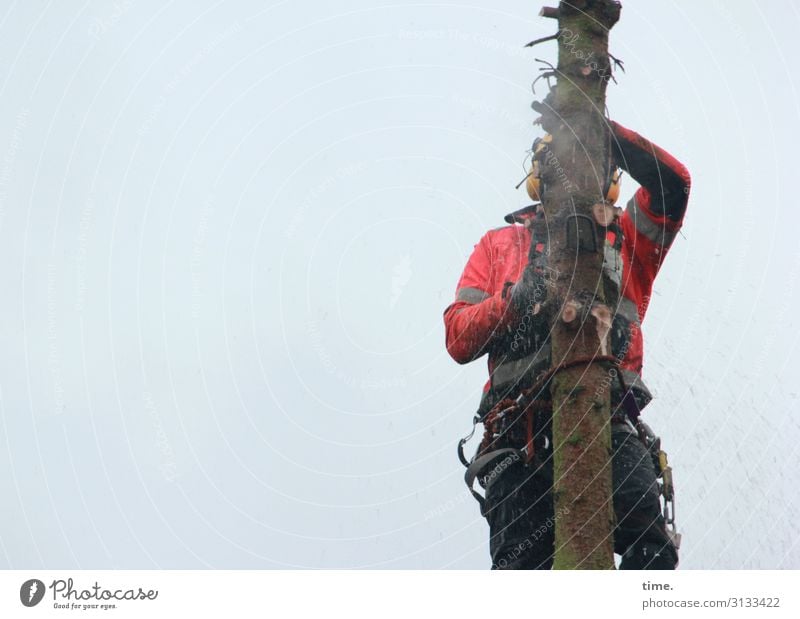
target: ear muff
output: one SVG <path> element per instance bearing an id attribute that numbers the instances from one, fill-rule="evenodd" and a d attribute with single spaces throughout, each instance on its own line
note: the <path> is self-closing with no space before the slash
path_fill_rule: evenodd
<path id="1" fill-rule="evenodd" d="M 549 144 L 552 143 L 552 137 L 549 133 L 542 138 L 537 138 L 534 142 L 531 168 L 526 180 L 526 189 L 530 198 L 535 201 L 542 201 L 542 195 L 543 191 L 540 175 L 540 161 L 545 155 L 546 150 Z M 605 199 L 611 204 L 615 204 L 619 197 L 621 185 L 621 169 L 615 168 L 605 187 Z"/>
<path id="2" fill-rule="evenodd" d="M 605 189 L 605 197 L 607 202 L 611 204 L 615 204 L 619 198 L 621 186 L 621 178 L 622 174 L 620 168 L 615 168 L 609 180 Z"/>
<path id="3" fill-rule="evenodd" d="M 538 162 L 534 160 L 529 174 L 526 181 L 526 189 L 529 196 L 532 200 L 538 202 L 542 201 L 540 194 L 540 188 L 541 182 L 539 178 L 539 167 Z"/>
<path id="4" fill-rule="evenodd" d="M 531 169 L 526 180 L 526 189 L 530 198 L 535 201 L 542 201 L 542 196 L 539 160 L 543 157 L 548 146 L 552 141 L 552 137 L 549 133 L 542 138 L 536 138 L 533 144 L 532 151 L 533 151 Z"/>

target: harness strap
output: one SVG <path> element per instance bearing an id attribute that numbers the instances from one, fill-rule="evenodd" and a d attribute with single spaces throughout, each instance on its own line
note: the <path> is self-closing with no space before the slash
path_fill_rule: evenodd
<path id="1" fill-rule="evenodd" d="M 507 456 L 516 455 L 515 461 L 520 461 L 523 457 L 522 450 L 511 448 L 502 448 L 490 452 L 475 459 L 467 468 L 464 479 L 467 486 L 480 505 L 481 515 L 486 516 L 485 509 L 485 498 L 478 493 L 474 488 L 474 481 L 488 465 L 501 456 Z"/>

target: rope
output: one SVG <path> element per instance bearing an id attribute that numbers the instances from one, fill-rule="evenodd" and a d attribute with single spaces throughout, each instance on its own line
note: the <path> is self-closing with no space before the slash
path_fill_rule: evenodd
<path id="1" fill-rule="evenodd" d="M 610 362 L 617 366 L 619 362 L 617 357 L 609 355 L 582 357 L 567 361 L 551 368 L 539 376 L 531 387 L 522 390 L 516 399 L 506 398 L 498 402 L 487 414 L 483 421 L 484 425 L 484 433 L 479 450 L 479 454 L 485 454 L 502 444 L 509 442 L 510 437 L 506 436 L 507 432 L 516 424 L 523 415 L 527 416 L 525 443 L 527 447 L 527 461 L 531 461 L 534 455 L 533 450 L 533 439 L 534 415 L 539 412 L 550 410 L 552 406 L 552 400 L 538 400 L 535 396 L 542 392 L 547 383 L 559 372 L 578 366 L 599 362 Z"/>

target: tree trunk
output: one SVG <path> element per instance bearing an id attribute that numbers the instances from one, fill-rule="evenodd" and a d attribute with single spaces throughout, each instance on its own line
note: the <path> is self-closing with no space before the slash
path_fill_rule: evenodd
<path id="1" fill-rule="evenodd" d="M 542 126 L 554 136 L 541 173 L 548 240 L 550 269 L 547 310 L 552 319 L 551 345 L 553 367 L 568 366 L 556 373 L 550 386 L 553 409 L 555 540 L 555 569 L 614 569 L 613 548 L 614 513 L 612 504 L 610 408 L 610 364 L 606 361 L 583 361 L 611 354 L 610 323 L 620 290 L 602 274 L 606 232 L 602 218 L 593 212 L 593 206 L 602 202 L 610 168 L 608 129 L 605 119 L 605 91 L 611 72 L 608 51 L 608 32 L 618 19 L 621 6 L 613 0 L 575 0 L 560 2 L 558 8 L 545 8 L 541 15 L 559 19 L 557 84 L 546 100 L 533 106 L 542 113 Z"/>

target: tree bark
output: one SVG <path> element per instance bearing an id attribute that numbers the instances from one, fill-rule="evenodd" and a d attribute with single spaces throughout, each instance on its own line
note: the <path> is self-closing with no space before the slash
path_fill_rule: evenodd
<path id="1" fill-rule="evenodd" d="M 557 9 L 544 9 L 541 15 L 558 18 L 558 49 L 557 84 L 544 101 L 535 103 L 544 129 L 554 136 L 541 171 L 549 253 L 548 262 L 556 277 L 549 277 L 548 314 L 552 317 L 551 344 L 553 367 L 568 366 L 556 373 L 550 386 L 553 409 L 555 539 L 554 569 L 614 569 L 613 546 L 614 513 L 612 504 L 610 406 L 610 364 L 606 361 L 580 362 L 610 354 L 610 322 L 620 294 L 614 283 L 602 276 L 606 232 L 598 203 L 602 203 L 610 168 L 610 146 L 605 115 L 605 91 L 611 72 L 608 50 L 608 32 L 618 19 L 621 6 L 613 0 L 561 0 Z"/>

